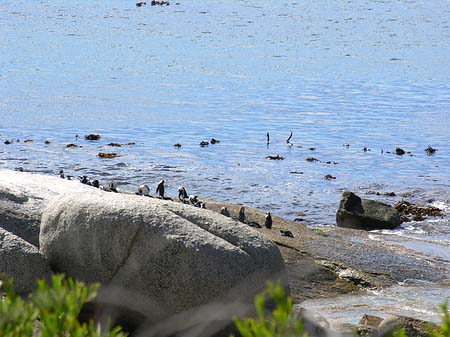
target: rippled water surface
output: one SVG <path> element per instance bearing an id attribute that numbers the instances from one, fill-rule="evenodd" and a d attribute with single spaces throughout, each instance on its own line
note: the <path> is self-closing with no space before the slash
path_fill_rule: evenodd
<path id="1" fill-rule="evenodd" d="M 392 203 L 400 199 L 448 207 L 450 199 L 450 43 L 450 2 L 442 0 L 424 1 L 411 0 L 281 1 L 210 0 L 173 2 L 167 7 L 136 7 L 134 1 L 30 1 L 0 2 L 0 168 L 20 169 L 57 175 L 60 169 L 71 175 L 87 175 L 106 184 L 113 178 L 123 191 L 133 191 L 142 183 L 153 185 L 163 177 L 172 196 L 182 183 L 191 194 L 245 204 L 293 219 L 301 216 L 307 224 L 334 225 L 334 213 L 342 190 L 347 189 Z M 396 286 L 382 293 L 324 303 L 309 303 L 310 307 L 342 320 L 351 319 L 370 310 L 415 315 L 423 308 L 418 317 L 436 319 L 432 308 L 449 293 L 448 285 L 419 285 Z M 450 226 L 447 218 L 404 225 L 403 229 L 387 234 L 385 238 L 447 267 L 450 262 Z M 110 160 L 97 158 L 98 152 L 116 152 L 121 156 Z M 103 136 L 99 141 L 85 141 L 83 135 L 97 132 Z M 199 142 L 213 138 L 219 139 L 221 143 L 201 148 Z M 401 156 L 392 153 L 398 146 L 412 153 Z M 435 155 L 427 156 L 424 150 L 429 145 L 438 149 Z M 111 142 L 136 144 L 115 148 L 106 145 Z M 273 161 L 265 158 L 279 154 L 285 160 Z M 65 148 L 70 142 L 83 147 L 74 149 Z M 397 197 L 384 197 L 384 192 L 395 192 Z M 292 146 L 285 142 L 292 130 Z M 337 179 L 323 180 L 328 173 Z M 266 132 L 270 134 L 270 144 L 266 145 Z M 309 156 L 320 161 L 307 162 Z"/>
<path id="2" fill-rule="evenodd" d="M 141 183 L 154 184 L 164 177 L 171 195 L 183 183 L 191 194 L 246 204 L 291 218 L 302 212 L 307 223 L 332 224 L 341 189 L 351 189 L 363 194 L 370 191 L 408 193 L 421 202 L 449 200 L 450 59 L 450 3 L 446 1 L 318 1 L 296 2 L 274 1 L 181 1 L 166 7 L 152 6 L 136 7 L 133 1 L 19 1 L 0 3 L 0 161 L 0 166 L 56 174 L 62 168 L 69 174 L 96 177 L 106 184 L 111 179 L 117 179 L 120 189 L 132 191 Z M 99 152 L 118 152 L 119 158 L 105 161 L 95 156 Z M 90 132 L 101 133 L 102 139 L 95 142 L 85 141 L 82 136 Z M 399 146 L 413 155 L 397 156 L 389 153 Z M 201 148 L 199 143 L 213 137 L 221 143 Z M 435 156 L 427 156 L 423 150 L 429 145 L 439 149 Z M 111 142 L 137 144 L 118 148 L 105 146 Z M 286 158 L 282 161 L 270 161 L 265 156 L 278 154 Z M 77 149 L 65 149 L 69 142 L 83 146 Z M 21 143 L 3 144 L 6 139 L 20 139 Z M 293 147 L 285 143 L 291 130 Z M 327 173 L 337 178 L 329 181 L 322 179 Z M 307 157 L 316 157 L 321 162 L 306 162 Z M 266 146 L 266 132 L 270 134 L 270 145 Z M 174 143 L 182 143 L 180 150 L 173 147 Z M 399 198 L 381 198 L 393 202 Z"/>

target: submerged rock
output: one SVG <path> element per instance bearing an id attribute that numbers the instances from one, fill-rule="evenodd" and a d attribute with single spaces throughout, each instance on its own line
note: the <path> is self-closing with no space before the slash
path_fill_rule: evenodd
<path id="1" fill-rule="evenodd" d="M 4 273 L 8 276 L 14 278 L 14 287 L 15 291 L 21 294 L 26 294 L 32 292 L 35 288 L 35 284 L 38 279 L 47 279 L 50 274 L 50 268 L 44 255 L 40 253 L 36 247 L 15 235 L 1 228 L 0 229 L 0 273 Z"/>
<path id="2" fill-rule="evenodd" d="M 84 138 L 87 140 L 98 140 L 102 137 L 98 134 L 87 134 L 89 135 L 85 135 Z"/>
<path id="3" fill-rule="evenodd" d="M 376 229 L 393 229 L 397 227 L 401 224 L 400 215 L 397 210 L 390 206 L 381 202 L 368 199 L 362 199 L 350 191 L 344 191 L 342 195 L 339 207 L 336 214 L 336 222 L 338 227 L 343 227 L 357 229 L 373 230 Z"/>
<path id="4" fill-rule="evenodd" d="M 405 154 L 406 152 L 401 148 L 396 148 L 395 152 L 397 155 L 401 155 L 400 156 Z"/>

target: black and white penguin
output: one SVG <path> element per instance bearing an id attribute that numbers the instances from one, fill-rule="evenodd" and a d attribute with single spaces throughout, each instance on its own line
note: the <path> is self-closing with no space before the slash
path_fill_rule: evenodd
<path id="1" fill-rule="evenodd" d="M 185 201 L 184 200 L 184 199 L 188 199 L 189 197 L 184 186 L 180 186 L 178 189 L 178 196 L 179 200 Z"/>
<path id="2" fill-rule="evenodd" d="M 162 198 L 164 198 L 165 189 L 164 184 L 164 180 L 161 180 L 158 184 L 156 189 L 156 193 Z"/>
<path id="3" fill-rule="evenodd" d="M 138 189 L 138 194 L 140 195 L 149 196 L 150 192 L 150 191 L 149 187 L 145 184 L 141 185 L 140 185 Z"/>
<path id="4" fill-rule="evenodd" d="M 246 216 L 244 210 L 246 209 L 243 207 L 241 207 L 239 211 L 239 215 L 238 220 L 241 222 L 245 223 L 246 221 Z"/>
<path id="5" fill-rule="evenodd" d="M 267 229 L 271 229 L 272 227 L 272 219 L 271 214 L 272 213 L 268 212 L 265 218 L 265 224 L 264 224 Z"/>
<path id="6" fill-rule="evenodd" d="M 221 214 L 227 217 L 230 217 L 230 214 L 227 208 L 226 207 L 222 207 L 220 213 Z"/>

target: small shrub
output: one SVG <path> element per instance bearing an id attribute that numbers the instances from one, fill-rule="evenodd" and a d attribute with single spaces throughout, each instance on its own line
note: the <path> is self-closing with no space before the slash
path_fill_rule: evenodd
<path id="1" fill-rule="evenodd" d="M 0 304 L 0 337 L 29 337 L 34 335 L 44 337 L 66 336 L 75 337 L 126 337 L 119 327 L 112 329 L 102 329 L 92 321 L 85 323 L 79 323 L 78 316 L 84 303 L 91 301 L 96 295 L 99 285 L 95 284 L 86 286 L 84 283 L 67 278 L 62 275 L 53 275 L 50 286 L 43 280 L 38 281 L 36 290 L 31 294 L 27 300 L 23 299 L 14 292 L 12 280 L 3 277 L 2 286 L 4 297 Z"/>
<path id="2" fill-rule="evenodd" d="M 235 319 L 234 323 L 238 331 L 242 337 L 307 337 L 303 330 L 303 325 L 301 319 L 296 320 L 293 316 L 293 309 L 292 298 L 287 295 L 279 283 L 275 284 L 270 281 L 263 293 L 256 296 L 254 301 L 257 315 L 257 319 Z M 268 303 L 274 303 L 274 309 L 268 314 L 265 308 Z"/>
<path id="3" fill-rule="evenodd" d="M 448 304 L 448 300 L 447 300 L 440 306 L 442 313 L 441 323 L 438 328 L 430 329 L 430 337 L 450 337 L 450 316 Z"/>

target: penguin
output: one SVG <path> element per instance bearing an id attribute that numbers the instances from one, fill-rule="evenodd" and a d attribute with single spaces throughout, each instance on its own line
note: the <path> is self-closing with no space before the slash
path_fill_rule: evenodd
<path id="1" fill-rule="evenodd" d="M 245 208 L 243 207 L 241 207 L 239 211 L 239 215 L 238 220 L 241 222 L 245 223 L 246 221 L 246 216 L 244 212 Z"/>
<path id="2" fill-rule="evenodd" d="M 189 197 L 184 186 L 180 186 L 178 189 L 178 196 L 179 200 L 185 201 L 184 200 L 184 199 L 188 199 Z"/>
<path id="3" fill-rule="evenodd" d="M 64 179 L 65 178 L 64 171 L 62 170 L 60 170 L 59 175 L 60 178 Z"/>
<path id="4" fill-rule="evenodd" d="M 271 229 L 272 227 L 272 219 L 271 214 L 272 213 L 268 212 L 265 218 L 265 224 L 264 224 L 267 229 Z"/>
<path id="5" fill-rule="evenodd" d="M 96 179 L 95 178 L 92 182 L 92 186 L 96 188 L 100 188 L 100 185 L 98 180 Z"/>
<path id="6" fill-rule="evenodd" d="M 220 213 L 221 214 L 227 217 L 230 217 L 230 214 L 227 208 L 226 207 L 222 207 Z"/>
<path id="7" fill-rule="evenodd" d="M 161 180 L 158 184 L 156 189 L 156 193 L 162 198 L 164 198 L 164 194 L 165 190 L 164 185 L 164 180 Z"/>
<path id="8" fill-rule="evenodd" d="M 89 178 L 88 180 L 87 176 L 82 176 L 80 180 L 82 184 L 90 185 Z"/>
<path id="9" fill-rule="evenodd" d="M 145 184 L 144 185 L 140 185 L 138 189 L 138 193 L 137 194 L 145 196 L 149 196 L 150 192 L 150 191 L 149 187 Z"/>
<path id="10" fill-rule="evenodd" d="M 114 180 L 111 180 L 111 181 L 108 187 L 110 188 L 108 189 L 112 192 L 118 193 L 117 186 Z"/>

